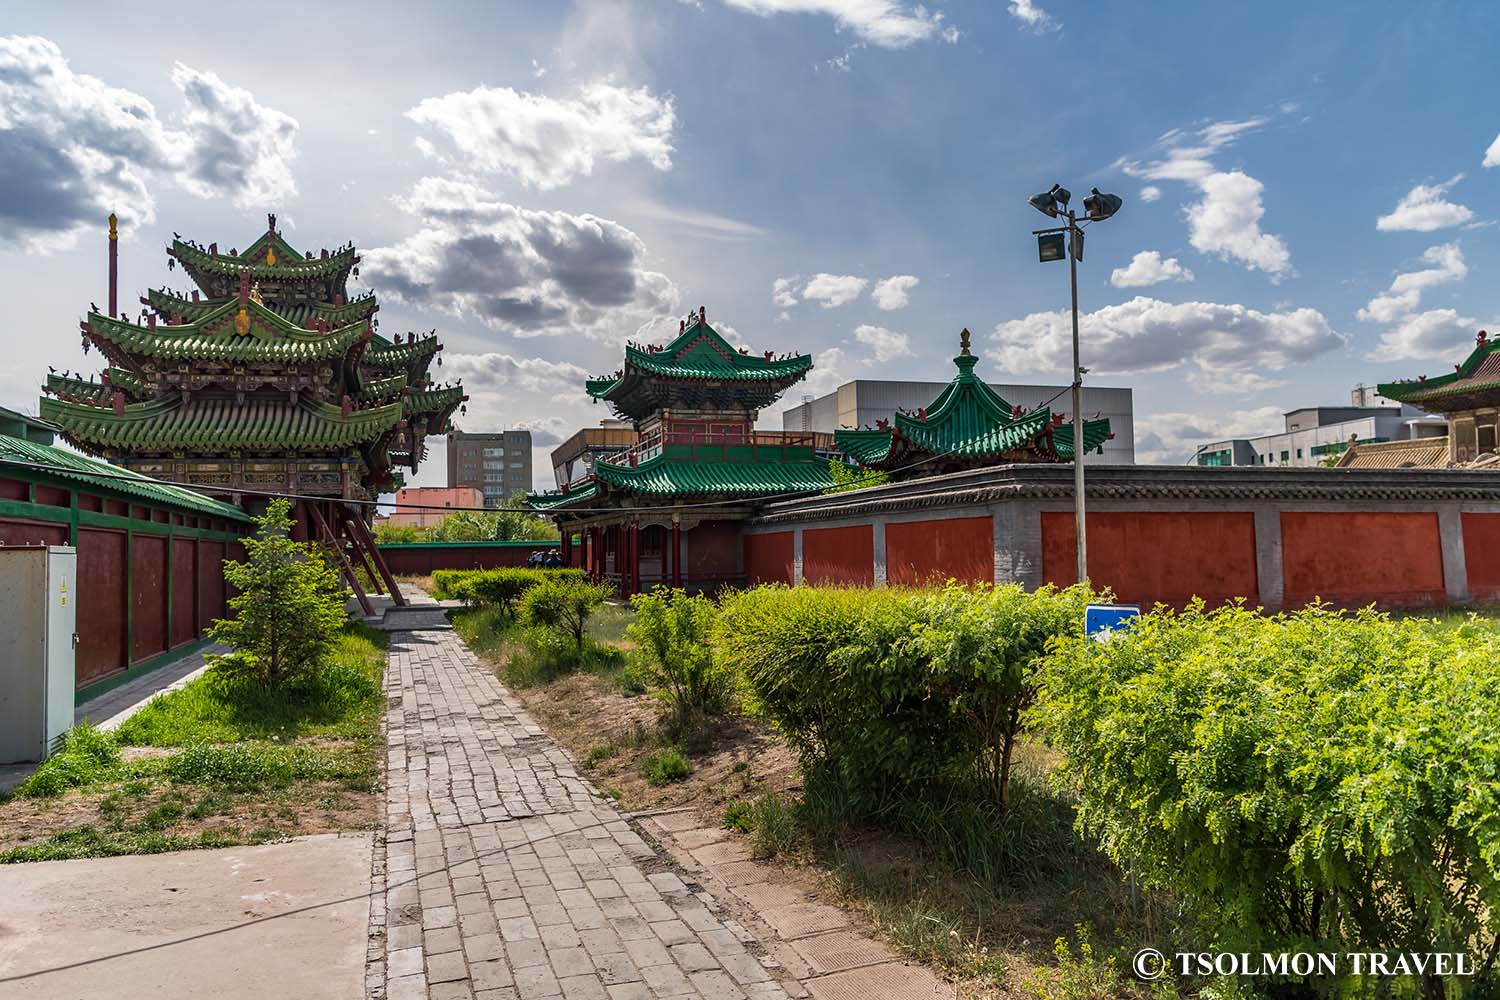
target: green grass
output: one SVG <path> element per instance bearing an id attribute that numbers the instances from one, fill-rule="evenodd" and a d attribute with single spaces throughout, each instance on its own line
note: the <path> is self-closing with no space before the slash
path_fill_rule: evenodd
<path id="1" fill-rule="evenodd" d="M 626 656 L 618 647 L 633 616 L 630 607 L 606 603 L 591 616 L 586 627 L 586 645 L 580 662 L 570 644 L 559 644 L 545 636 L 531 634 L 497 606 L 481 606 L 456 610 L 450 615 L 454 628 L 472 651 L 496 666 L 498 676 L 508 688 L 523 689 L 539 685 L 579 670 L 611 678 L 629 693 L 638 693 L 644 688 L 629 668 Z"/>
<path id="2" fill-rule="evenodd" d="M 693 768 L 692 764 L 680 750 L 670 748 L 642 758 L 641 763 L 642 771 L 648 783 L 653 786 L 659 787 L 684 780 L 691 775 Z"/>
<path id="3" fill-rule="evenodd" d="M 285 835 L 274 830 L 260 831 L 247 835 L 234 831 L 207 831 L 190 837 L 174 837 L 158 830 L 138 829 L 117 833 L 86 825 L 61 832 L 39 843 L 0 852 L 0 863 L 14 863 L 156 853 L 197 848 L 210 848 L 262 843 Z"/>
<path id="4" fill-rule="evenodd" d="M 357 623 L 346 625 L 328 667 L 308 677 L 300 678 L 277 690 L 263 688 L 248 679 L 231 677 L 213 667 L 183 689 L 158 697 L 124 723 L 116 733 L 122 745 L 177 747 L 198 743 L 221 743 L 251 740 L 282 740 L 312 736 L 362 740 L 373 735 L 383 708 L 381 681 L 386 655 L 386 634 Z"/>
<path id="5" fill-rule="evenodd" d="M 72 788 L 85 786 L 112 776 L 120 769 L 121 761 L 118 746 L 113 737 L 96 729 L 85 720 L 68 733 L 61 748 L 44 762 L 12 792 L 16 797 L 52 797 Z"/>

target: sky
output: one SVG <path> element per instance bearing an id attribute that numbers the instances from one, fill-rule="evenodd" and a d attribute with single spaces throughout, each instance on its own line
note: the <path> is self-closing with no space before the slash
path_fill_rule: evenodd
<path id="1" fill-rule="evenodd" d="M 1500 67 L 1487 43 L 1500 36 L 1500 6 L 1457 2 L 1101 4 L 1067 0 L 559 0 L 424 4 L 305 4 L 293 15 L 227 7 L 218 23 L 169 4 L 0 4 L 0 288 L 7 316 L 0 404 L 34 414 L 47 366 L 92 373 L 100 358 L 83 356 L 76 324 L 107 291 L 105 215 L 119 213 L 121 302 L 154 287 L 189 288 L 163 252 L 173 233 L 223 247 L 249 245 L 276 211 L 286 240 L 302 250 L 355 242 L 364 258 L 355 291 L 378 292 L 382 334 L 437 329 L 446 348 L 438 380 L 461 376 L 470 394 L 464 430 L 532 429 L 537 486 L 551 486 L 549 450 L 574 430 L 612 415 L 583 394 L 583 379 L 618 369 L 625 341 L 664 343 L 700 304 L 721 333 L 749 349 L 813 353 L 815 371 L 761 418 L 779 428 L 781 409 L 855 378 L 947 380 L 965 326 L 989 381 L 1065 383 L 1071 349 L 1066 264 L 1038 262 L 1033 229 L 1049 224 L 1025 199 L 1060 182 L 1080 203 L 1093 186 L 1124 199 L 1119 215 L 1089 227 L 1079 289 L 1087 382 L 1134 388 L 1137 461 L 1183 463 L 1206 441 L 1280 431 L 1283 411 L 1346 401 L 1352 386 L 1449 370 L 1495 322 L 1500 176 Z M 442 484 L 445 472 L 440 440 L 412 484 Z"/>

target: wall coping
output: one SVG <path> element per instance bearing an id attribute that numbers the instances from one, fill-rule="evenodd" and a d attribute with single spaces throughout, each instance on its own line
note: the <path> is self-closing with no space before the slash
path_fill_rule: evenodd
<path id="1" fill-rule="evenodd" d="M 1085 495 L 1088 499 L 1245 501 L 1250 503 L 1303 502 L 1469 502 L 1500 503 L 1500 472 L 1453 469 L 1256 468 L 1132 465 L 1095 465 L 1087 468 Z M 747 524 L 751 526 L 874 515 L 885 513 L 1022 500 L 1073 498 L 1072 464 L 1014 464 L 954 473 L 765 505 Z"/>
<path id="2" fill-rule="evenodd" d="M 513 547 L 542 547 L 553 548 L 562 546 L 561 538 L 548 540 L 492 540 L 449 542 L 378 543 L 377 548 L 381 550 L 498 548 Z"/>

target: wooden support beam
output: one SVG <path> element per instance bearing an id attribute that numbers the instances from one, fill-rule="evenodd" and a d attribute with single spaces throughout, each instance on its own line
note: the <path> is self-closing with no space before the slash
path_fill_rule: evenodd
<path id="1" fill-rule="evenodd" d="M 309 501 L 306 506 L 311 512 L 323 539 L 332 549 L 364 612 L 366 617 L 374 617 L 375 611 L 357 576 L 343 551 L 322 512 L 320 503 L 316 501 Z"/>
<path id="2" fill-rule="evenodd" d="M 342 507 L 347 524 L 351 530 L 351 534 L 361 552 L 366 555 L 373 564 L 375 573 L 388 589 L 389 596 L 397 606 L 404 606 L 408 604 L 364 520 L 358 513 L 347 507 Z"/>

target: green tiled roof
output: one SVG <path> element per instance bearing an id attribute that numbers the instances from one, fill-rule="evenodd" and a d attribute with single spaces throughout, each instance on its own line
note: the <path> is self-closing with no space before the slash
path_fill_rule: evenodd
<path id="1" fill-rule="evenodd" d="M 1469 408 L 1462 404 L 1456 407 L 1444 403 L 1453 397 L 1469 393 L 1496 394 L 1500 389 L 1500 339 L 1480 342 L 1454 372 L 1435 377 L 1378 384 L 1377 389 L 1380 395 L 1399 402 L 1422 406 L 1429 406 L 1440 411 L 1453 408 Z"/>
<path id="2" fill-rule="evenodd" d="M 441 345 L 436 336 L 424 336 L 413 342 L 409 340 L 400 344 L 396 344 L 378 335 L 374 335 L 370 347 L 362 357 L 362 363 L 377 370 L 389 370 L 408 367 L 412 362 L 429 358 L 439 350 Z"/>
<path id="3" fill-rule="evenodd" d="M 91 450 L 170 451 L 197 452 L 216 449 L 315 451 L 372 443 L 403 419 L 403 403 L 351 411 L 346 418 L 338 407 L 303 399 L 293 404 L 286 396 L 253 396 L 240 403 L 231 396 L 194 395 L 186 404 L 177 396 L 150 402 L 126 405 L 123 417 L 108 408 L 44 398 L 40 404 L 41 416 L 58 424 L 72 441 Z"/>
<path id="4" fill-rule="evenodd" d="M 403 371 L 385 378 L 366 380 L 354 398 L 362 402 L 372 400 L 385 398 L 398 394 L 408 383 L 408 373 Z"/>
<path id="5" fill-rule="evenodd" d="M 247 523 L 251 520 L 237 508 L 209 498 L 190 489 L 162 482 L 123 468 L 83 456 L 71 451 L 0 434 L 0 461 L 36 468 L 38 472 L 86 484 L 100 490 Z"/>
<path id="6" fill-rule="evenodd" d="M 569 506 L 595 499 L 600 493 L 599 485 L 592 482 L 568 492 L 554 491 L 527 494 L 526 499 L 527 505 L 533 509 L 543 511 Z"/>
<path id="7" fill-rule="evenodd" d="M 274 310 L 292 326 L 305 329 L 310 319 L 315 316 L 334 327 L 344 326 L 369 317 L 379 308 L 372 293 L 357 297 L 341 307 L 326 303 L 285 305 L 277 304 Z M 176 315 L 189 323 L 221 308 L 231 298 L 203 298 L 196 302 L 159 290 L 149 290 L 146 297 L 147 303 L 162 316 L 168 317 Z"/>
<path id="8" fill-rule="evenodd" d="M 683 460 L 661 455 L 633 468 L 596 459 L 592 468 L 594 477 L 611 486 L 633 492 L 655 495 L 684 494 L 713 494 L 758 495 L 818 491 L 834 485 L 827 461 L 764 461 L 760 462 Z"/>
<path id="9" fill-rule="evenodd" d="M 412 391 L 401 397 L 406 415 L 435 414 L 455 408 L 466 399 L 461 384 L 439 388 Z"/>
<path id="10" fill-rule="evenodd" d="M 234 328 L 239 305 L 233 298 L 199 319 L 179 326 L 160 325 L 153 328 L 91 312 L 86 320 L 90 331 L 129 353 L 172 360 L 206 360 L 302 362 L 341 357 L 368 332 L 368 324 L 362 321 L 324 333 L 296 327 L 270 309 L 251 301 L 246 306 L 250 321 L 248 333 L 239 335 Z"/>
<path id="11" fill-rule="evenodd" d="M 789 384 L 804 376 L 812 367 L 812 356 L 800 355 L 768 360 L 764 356 L 742 353 L 727 342 L 701 318 L 659 351 L 649 351 L 634 345 L 627 345 L 625 364 L 621 376 L 587 380 L 586 389 L 590 395 L 600 399 L 613 400 L 630 388 L 631 382 L 642 375 L 656 378 Z"/>
<path id="12" fill-rule="evenodd" d="M 959 373 L 942 391 L 922 417 L 898 412 L 888 430 L 840 430 L 835 433 L 835 442 L 848 458 L 865 466 L 879 467 L 919 461 L 929 455 L 973 460 L 998 459 L 1021 448 L 1065 458 L 1072 458 L 1072 428 L 1057 426 L 1053 413 L 1045 407 L 1021 414 L 973 373 L 978 357 L 965 353 L 953 359 Z M 1085 421 L 1085 447 L 1098 448 L 1111 435 L 1108 419 Z M 1046 432 L 1054 427 L 1049 445 Z"/>
<path id="13" fill-rule="evenodd" d="M 92 400 L 100 405 L 107 405 L 113 397 L 113 390 L 108 386 L 95 382 L 91 382 L 53 374 L 47 375 L 46 391 L 50 394 L 67 398 Z"/>
<path id="14" fill-rule="evenodd" d="M 247 269 L 252 280 L 271 279 L 282 281 L 327 279 L 336 277 L 354 266 L 359 260 L 356 250 L 351 247 L 325 258 L 306 259 L 278 238 L 277 264 L 268 266 L 264 261 L 264 236 L 238 257 L 221 254 L 214 255 L 180 240 L 174 240 L 169 251 L 188 271 L 220 276 L 236 276 Z"/>

